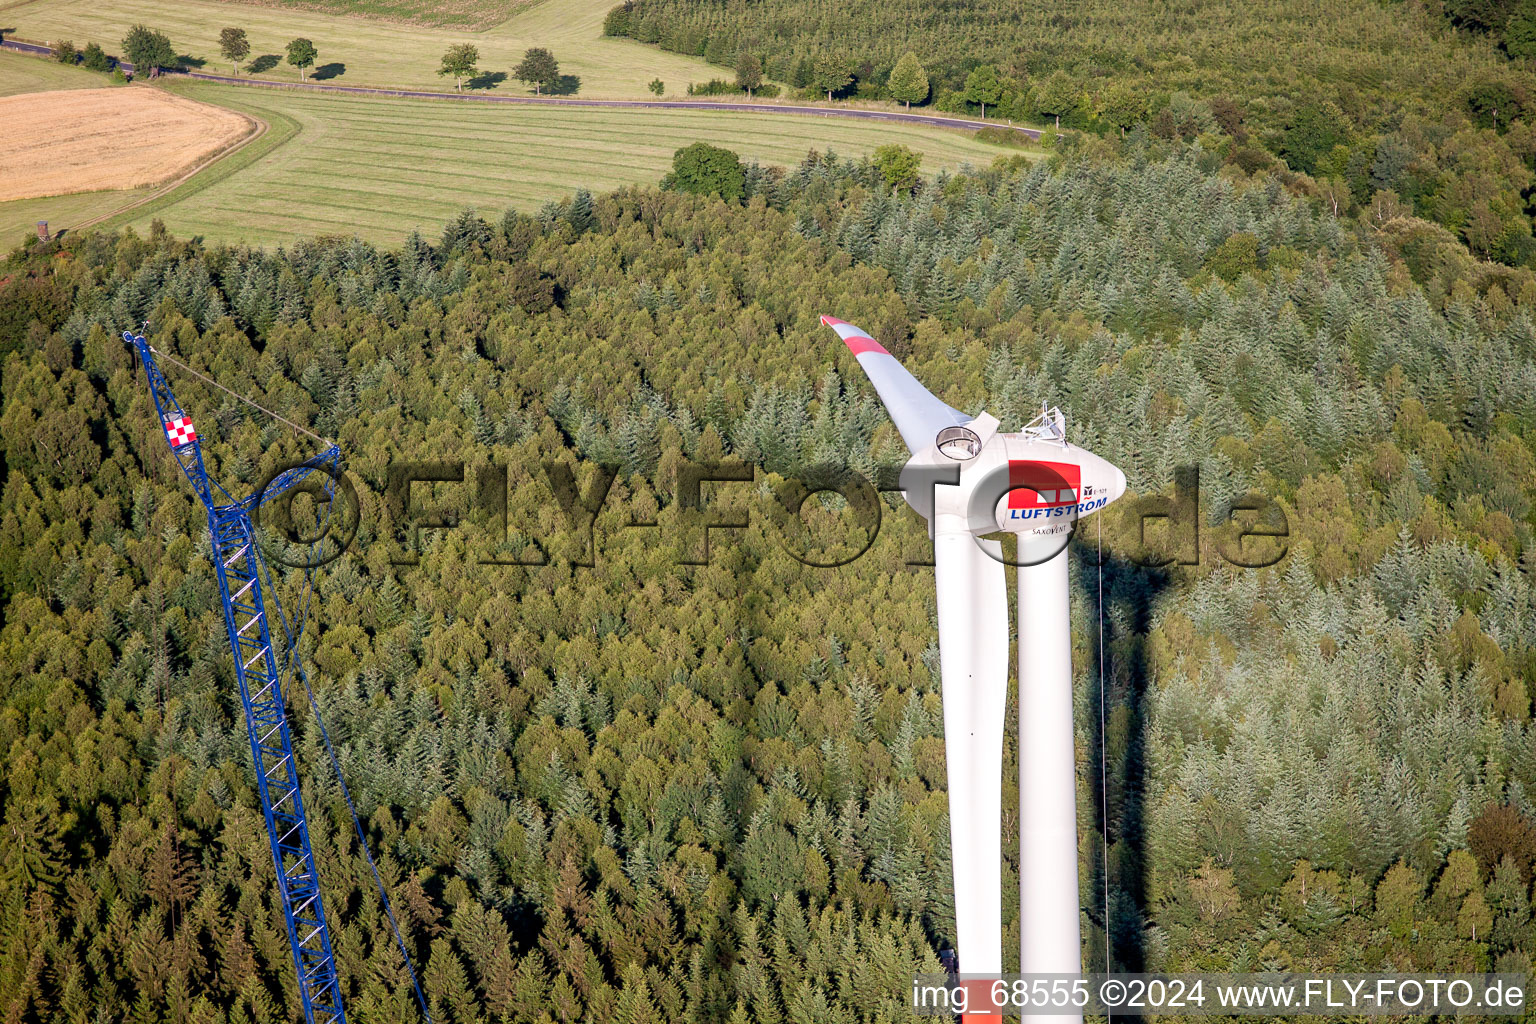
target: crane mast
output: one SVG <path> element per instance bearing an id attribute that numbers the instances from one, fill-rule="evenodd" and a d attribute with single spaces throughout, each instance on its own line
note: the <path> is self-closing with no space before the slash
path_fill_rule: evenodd
<path id="1" fill-rule="evenodd" d="M 345 1024 L 339 979 L 294 756 L 278 660 L 272 638 L 261 581 L 263 570 L 250 512 L 297 483 L 312 470 L 334 465 L 341 453 L 335 446 L 281 475 L 259 493 L 241 501 L 217 502 L 205 468 L 195 428 L 172 392 L 144 335 L 124 332 L 124 340 L 133 345 L 145 369 L 149 386 L 170 451 L 206 508 L 216 574 L 263 814 L 265 819 L 306 1024 Z"/>

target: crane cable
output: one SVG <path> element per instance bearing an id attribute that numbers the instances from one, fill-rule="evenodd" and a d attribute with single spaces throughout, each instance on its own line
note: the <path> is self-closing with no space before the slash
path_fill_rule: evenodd
<path id="1" fill-rule="evenodd" d="M 1101 760 L 1101 818 L 1103 837 L 1103 865 L 1105 960 L 1106 974 L 1112 973 L 1112 939 L 1110 911 L 1109 854 L 1109 825 L 1107 795 L 1107 736 L 1105 707 L 1107 682 L 1105 668 L 1106 658 L 1104 644 L 1104 564 L 1102 544 L 1102 516 L 1096 518 L 1098 583 L 1097 603 L 1098 623 L 1099 682 L 1100 686 L 1099 705 Z M 1106 1022 L 1112 1019 L 1112 1008 L 1106 1007 Z"/>
<path id="2" fill-rule="evenodd" d="M 276 605 L 286 644 L 286 669 L 303 683 L 311 710 L 323 740 L 333 772 L 349 811 L 362 852 L 369 866 L 404 964 L 427 1024 L 432 1024 L 432 1017 L 409 953 L 345 780 L 336 751 L 327 730 L 314 693 L 298 656 L 298 647 L 306 627 L 314 588 L 314 551 L 329 531 L 329 523 L 334 506 L 335 477 L 328 473 L 326 512 L 320 534 L 310 547 L 310 557 L 306 559 L 304 597 L 301 614 L 297 618 L 297 631 L 291 628 L 269 568 L 258 546 L 255 550 L 257 564 L 266 579 L 266 587 Z"/>
<path id="3" fill-rule="evenodd" d="M 333 442 L 294 422 L 260 405 L 247 397 L 241 395 L 171 355 L 151 347 L 151 351 L 159 358 L 173 364 L 236 399 L 328 446 L 334 446 Z"/>

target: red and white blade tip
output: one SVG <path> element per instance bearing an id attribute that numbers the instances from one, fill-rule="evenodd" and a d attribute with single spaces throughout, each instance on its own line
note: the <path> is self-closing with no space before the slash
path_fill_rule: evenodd
<path id="1" fill-rule="evenodd" d="M 869 352 L 890 355 L 881 345 L 861 329 L 849 323 L 824 314 L 821 318 L 822 324 L 833 328 L 855 356 Z"/>

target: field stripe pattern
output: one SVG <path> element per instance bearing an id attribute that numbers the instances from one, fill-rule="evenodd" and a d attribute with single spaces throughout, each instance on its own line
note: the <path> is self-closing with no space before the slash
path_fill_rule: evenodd
<path id="1" fill-rule="evenodd" d="M 298 123 L 298 135 L 226 179 L 201 185 L 197 179 L 150 210 L 135 211 L 125 219 L 142 227 L 155 214 L 178 232 L 269 244 L 317 233 L 354 233 L 377 242 L 395 242 L 415 227 L 431 233 L 467 205 L 493 212 L 511 206 L 529 211 L 585 187 L 594 191 L 657 182 L 668 169 L 675 149 L 700 140 L 732 148 L 745 159 L 780 165 L 796 165 L 811 149 L 857 158 L 890 141 L 905 144 L 923 156 L 925 174 L 970 163 L 984 166 L 1008 150 L 982 143 L 962 133 L 912 126 L 810 119 L 791 115 L 735 114 L 685 110 L 611 110 L 464 104 L 294 93 L 179 81 L 170 86 L 181 94 L 240 110 L 267 121 L 282 117 Z"/>

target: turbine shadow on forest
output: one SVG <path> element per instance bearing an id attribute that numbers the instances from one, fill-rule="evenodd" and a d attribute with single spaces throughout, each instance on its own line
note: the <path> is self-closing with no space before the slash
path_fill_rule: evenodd
<path id="1" fill-rule="evenodd" d="M 1106 551 L 1102 557 L 1102 608 L 1099 557 L 1094 545 L 1079 541 L 1071 546 L 1081 606 L 1091 610 L 1095 628 L 1090 630 L 1088 675 L 1094 682 L 1090 698 L 1092 719 L 1103 709 L 1103 726 L 1093 720 L 1088 734 L 1092 737 L 1087 777 L 1095 810 L 1091 831 L 1084 829 L 1089 851 L 1091 895 L 1084 906 L 1092 926 L 1086 934 L 1085 971 L 1141 972 L 1146 968 L 1145 926 L 1150 917 L 1146 833 L 1146 702 L 1152 675 L 1147 647 L 1156 600 L 1172 583 L 1168 570 L 1142 566 Z M 1105 927 L 1106 869 L 1108 873 L 1108 932 Z M 1108 961 L 1105 955 L 1106 933 L 1110 937 Z M 1108 832 L 1107 866 L 1105 843 Z"/>

